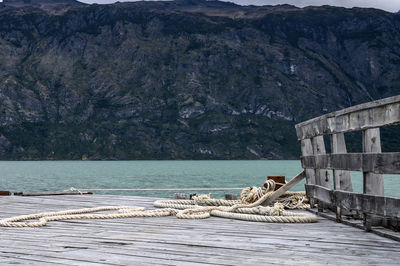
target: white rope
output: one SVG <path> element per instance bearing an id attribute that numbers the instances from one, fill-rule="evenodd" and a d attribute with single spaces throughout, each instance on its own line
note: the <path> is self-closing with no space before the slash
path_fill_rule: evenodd
<path id="1" fill-rule="evenodd" d="M 266 188 L 245 188 L 241 193 L 242 202 L 238 201 L 216 200 L 209 199 L 206 195 L 195 196 L 193 201 L 181 200 L 159 200 L 154 203 L 155 206 L 160 206 L 165 207 L 169 204 L 174 204 L 175 208 L 179 209 L 183 209 L 176 214 L 177 218 L 186 219 L 204 219 L 210 217 L 211 215 L 226 218 L 263 222 L 297 223 L 316 222 L 317 218 L 314 214 L 302 213 L 285 212 L 283 207 L 298 208 L 303 209 L 310 205 L 303 203 L 306 201 L 305 192 L 287 192 L 276 201 L 273 207 L 261 207 L 260 204 L 266 200 L 272 194 L 275 187 L 274 181 L 270 180 Z M 215 204 L 208 204 L 219 201 L 224 202 L 225 206 L 209 206 Z M 196 208 L 187 208 L 187 204 L 191 202 Z M 281 200 L 284 204 L 280 203 Z M 205 207 L 200 207 L 205 205 Z"/>
<path id="2" fill-rule="evenodd" d="M 139 217 L 156 217 L 176 215 L 177 218 L 184 219 L 204 219 L 212 216 L 249 221 L 279 223 L 302 223 L 317 222 L 317 216 L 307 213 L 297 213 L 285 211 L 284 208 L 293 209 L 303 209 L 309 207 L 307 199 L 304 192 L 287 192 L 276 201 L 273 206 L 260 206 L 273 192 L 275 185 L 274 181 L 268 179 L 267 188 L 244 188 L 241 194 L 241 200 L 233 200 L 211 199 L 209 195 L 202 195 L 194 196 L 192 200 L 158 200 L 154 202 L 154 206 L 163 209 L 146 210 L 142 207 L 130 206 L 106 206 L 73 210 L 40 213 L 28 215 L 23 215 L 0 220 L 0 226 L 7 227 L 38 227 L 46 225 L 48 221 L 53 221 L 77 219 L 113 219 Z M 92 213 L 103 211 L 118 211 L 117 213 L 99 214 Z M 37 220 L 33 221 L 28 222 L 28 220 Z M 72 187 L 71 190 L 77 190 Z"/>
<path id="3" fill-rule="evenodd" d="M 81 194 L 79 195 L 83 195 L 83 192 L 80 190 L 73 187 L 72 187 L 68 190 L 71 191 L 77 191 L 77 192 Z"/>

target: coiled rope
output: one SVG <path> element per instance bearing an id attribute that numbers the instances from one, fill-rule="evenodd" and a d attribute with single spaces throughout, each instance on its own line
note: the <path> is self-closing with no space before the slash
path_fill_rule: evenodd
<path id="1" fill-rule="evenodd" d="M 192 200 L 158 200 L 154 202 L 154 206 L 163 209 L 146 210 L 142 207 L 130 206 L 109 206 L 52 212 L 47 212 L 13 217 L 0 220 L 0 226 L 7 227 L 38 227 L 46 225 L 50 221 L 55 221 L 77 219 L 111 219 L 141 217 L 159 217 L 176 215 L 177 218 L 184 219 L 204 219 L 212 216 L 249 221 L 276 223 L 306 223 L 317 222 L 317 216 L 307 213 L 296 213 L 284 210 L 285 208 L 292 209 L 302 209 L 309 208 L 308 200 L 303 192 L 287 192 L 277 200 L 275 201 L 273 206 L 261 206 L 261 203 L 265 201 L 273 193 L 275 186 L 275 182 L 269 179 L 267 188 L 244 188 L 241 194 L 241 200 L 233 200 L 213 199 L 208 195 L 202 195 L 194 196 Z M 100 211 L 117 211 L 117 213 L 101 214 L 92 214 Z M 38 221 L 27 221 L 36 219 Z"/>

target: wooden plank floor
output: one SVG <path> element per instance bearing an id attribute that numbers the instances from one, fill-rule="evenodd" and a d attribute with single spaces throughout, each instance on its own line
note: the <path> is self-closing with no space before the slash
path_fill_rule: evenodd
<path id="1" fill-rule="evenodd" d="M 50 222 L 47 226 L 39 228 L 0 228 L 0 265 L 15 264 L 52 265 L 56 264 L 75 265 L 149 265 L 197 265 L 201 264 L 226 265 L 252 265 L 256 264 L 303 265 L 337 264 L 360 265 L 370 264 L 389 265 L 399 265 L 400 243 L 356 228 L 336 223 L 320 217 L 318 223 L 308 224 L 272 224 L 240 221 L 214 217 L 204 220 L 183 220 L 172 217 L 162 217 L 160 218 L 137 218 L 106 220 L 83 220 Z M 0 197 L 0 218 L 39 212 L 108 205 L 132 205 L 152 208 L 153 198 L 126 196 L 84 195 L 78 196 L 14 197 Z"/>

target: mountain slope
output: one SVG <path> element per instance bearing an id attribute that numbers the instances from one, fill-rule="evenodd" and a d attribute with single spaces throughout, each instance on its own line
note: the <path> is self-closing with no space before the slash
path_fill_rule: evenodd
<path id="1" fill-rule="evenodd" d="M 186 0 L 187 1 L 122 3 L 110 5 L 70 6 L 61 13 L 54 14 L 47 9 L 28 7 L 0 9 L 0 159 L 185 159 L 296 158 L 300 151 L 293 127 L 296 122 L 359 103 L 393 95 L 400 94 L 400 16 L 373 9 L 350 9 L 327 7 L 313 7 L 301 9 L 289 6 L 265 7 L 243 7 L 227 3 Z"/>

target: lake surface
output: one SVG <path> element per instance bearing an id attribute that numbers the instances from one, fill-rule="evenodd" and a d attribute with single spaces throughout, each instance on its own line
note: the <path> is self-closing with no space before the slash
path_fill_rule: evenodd
<path id="1" fill-rule="evenodd" d="M 151 188 L 232 187 L 262 186 L 268 175 L 284 175 L 288 181 L 302 170 L 299 160 L 276 160 L 244 161 L 236 160 L 234 161 L 0 161 L 0 190 L 8 190 L 12 192 L 31 192 L 65 190 L 73 187 L 82 189 L 89 188 Z M 400 180 L 398 175 L 384 175 L 385 195 L 390 196 L 400 197 Z M 174 191 L 154 191 L 148 192 L 113 191 L 111 192 L 94 192 L 100 194 L 135 195 L 161 197 L 171 197 Z M 357 172 L 352 172 L 353 187 L 356 192 L 362 192 L 362 174 Z M 211 191 L 213 197 L 222 197 L 226 193 L 240 193 L 240 191 L 225 191 L 219 192 Z M 294 190 L 304 190 L 304 182 L 291 189 Z"/>

